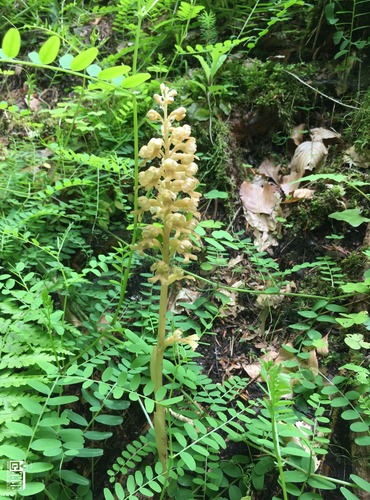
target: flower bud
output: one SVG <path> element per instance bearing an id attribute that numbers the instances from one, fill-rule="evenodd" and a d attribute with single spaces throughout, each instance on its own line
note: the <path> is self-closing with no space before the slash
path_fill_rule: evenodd
<path id="1" fill-rule="evenodd" d="M 160 157 L 162 152 L 161 149 L 163 145 L 163 140 L 158 138 L 151 138 L 147 146 L 143 146 L 140 150 L 139 152 L 139 156 L 148 160 L 151 160 L 157 157 L 159 158 Z"/>
<path id="2" fill-rule="evenodd" d="M 171 133 L 171 143 L 175 145 L 181 143 L 185 140 L 189 138 L 191 133 L 191 127 L 188 125 L 184 125 L 180 127 L 171 127 L 170 131 Z"/>
<path id="3" fill-rule="evenodd" d="M 175 120 L 177 121 L 181 121 L 186 115 L 186 109 L 183 107 L 181 107 L 171 112 L 168 118 L 170 122 L 171 121 Z"/>
<path id="4" fill-rule="evenodd" d="M 151 121 L 162 121 L 162 119 L 161 115 L 157 112 L 155 110 L 151 109 L 147 114 L 147 118 Z"/>

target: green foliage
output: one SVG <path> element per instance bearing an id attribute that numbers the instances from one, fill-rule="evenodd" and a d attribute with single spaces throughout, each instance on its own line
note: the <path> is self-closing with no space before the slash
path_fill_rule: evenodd
<path id="1" fill-rule="evenodd" d="M 370 135 L 369 131 L 370 121 L 370 92 L 368 89 L 363 97 L 363 104 L 358 111 L 356 111 L 351 129 L 347 132 L 349 132 L 351 139 L 352 137 L 352 132 L 355 143 L 356 150 L 361 154 L 367 154 L 367 152 L 370 148 Z"/>
<path id="2" fill-rule="evenodd" d="M 104 491 L 105 499 L 160 495 L 172 498 L 223 498 L 238 500 L 273 484 L 282 494 L 307 500 L 322 498 L 323 490 L 339 489 L 345 498 L 354 498 L 357 488 L 368 491 L 368 482 L 354 474 L 342 482 L 316 472 L 316 458 L 328 454 L 332 420 L 337 416 L 348 423 L 358 446 L 369 446 L 369 371 L 364 362 L 369 324 L 365 311 L 354 312 L 349 305 L 370 290 L 368 273 L 360 279 L 366 260 L 359 262 L 352 276 L 337 258 L 325 256 L 291 266 L 288 258 L 282 271 L 276 257 L 256 250 L 244 231 L 235 230 L 228 164 L 231 160 L 228 124 L 217 119 L 212 126 L 214 146 L 210 148 L 207 130 L 203 135 L 200 178 L 205 192 L 202 214 L 226 209 L 228 222 L 204 218 L 197 232 L 201 237 L 200 270 L 193 264 L 185 271 L 197 279 L 198 298 L 168 312 L 167 335 L 179 328 L 202 337 L 202 353 L 206 354 L 208 337 L 226 330 L 230 293 L 249 306 L 246 315 L 253 333 L 256 314 L 253 296 L 285 297 L 278 309 L 268 306 L 270 337 L 274 339 L 288 332 L 293 342 L 284 348 L 290 356 L 281 365 L 263 364 L 260 399 L 244 395 L 251 379 L 234 376 L 218 384 L 203 374 L 203 357 L 182 344 L 167 350 L 164 361 L 165 386 L 158 399 L 165 410 L 169 432 L 170 463 L 167 475 L 156 461 L 151 415 L 155 404 L 149 366 L 158 320 L 159 287 L 146 282 L 154 255 L 136 256 L 131 249 L 140 230 L 135 217 L 138 143 L 144 140 L 143 124 L 150 94 L 157 90 L 158 82 L 149 82 L 149 71 L 160 77 L 187 73 L 175 83 L 194 124 L 200 131 L 209 118 L 230 115 L 232 100 L 242 112 L 257 107 L 279 118 L 287 137 L 292 124 L 315 107 L 306 88 L 290 80 L 286 68 L 307 79 L 317 70 L 311 65 L 284 66 L 271 61 L 239 63 L 238 57 L 251 50 L 266 35 L 286 26 L 306 4 L 300 1 L 282 2 L 175 2 L 171 0 L 136 2 L 122 0 L 114 5 L 64 4 L 29 2 L 12 18 L 14 3 L 1 3 L 3 39 L 1 53 L 4 99 L 0 104 L 2 135 L 10 141 L 1 145 L 0 198 L 0 389 L 0 456 L 27 462 L 27 489 L 21 494 L 32 498 L 91 499 L 95 493 L 92 478 L 105 472 L 109 438 L 122 446 L 107 474 L 112 486 Z M 336 202 L 350 191 L 366 198 L 367 183 L 355 172 L 349 176 L 337 173 L 309 175 L 304 181 L 326 180 L 340 184 L 316 204 L 313 224 L 338 224 L 329 214 L 341 208 Z M 19 78 L 7 70 L 25 67 L 30 85 L 28 104 L 36 82 L 51 89 L 64 77 L 65 92 L 55 103 L 46 99 L 38 110 L 20 109 L 10 92 Z M 354 11 L 335 11 L 342 44 L 350 31 L 349 18 L 361 29 L 342 50 L 363 52 L 364 47 L 355 43 L 365 37 L 361 2 L 353 2 Z M 96 26 L 87 40 L 72 34 L 75 24 L 91 26 L 91 12 L 96 16 L 115 16 L 111 42 L 97 46 Z M 325 364 L 329 365 L 330 381 L 308 362 L 315 350 L 324 349 L 328 332 L 333 338 Z M 123 441 L 132 410 L 148 423 L 149 430 Z M 368 220 L 357 202 L 339 216 L 356 227 Z M 358 148 L 366 151 L 367 105 L 358 113 Z M 285 293 L 289 280 L 303 275 L 303 286 L 294 293 Z M 248 341 L 237 348 L 254 356 Z M 197 63 L 190 82 L 187 64 Z M 4 480 L 6 461 L 2 460 L 0 474 Z M 0 496 L 10 495 L 1 484 Z M 240 264 L 232 265 L 232 260 L 242 256 Z M 46 36 L 39 42 L 40 29 Z"/>
<path id="3" fill-rule="evenodd" d="M 206 11 L 202 12 L 199 18 L 201 32 L 203 41 L 207 44 L 214 44 L 217 42 L 218 34 L 216 24 L 217 19 L 215 14 L 212 10 L 208 12 Z"/>
<path id="4" fill-rule="evenodd" d="M 59 43 L 55 40 L 59 37 L 53 35 L 46 40 L 41 48 L 41 58 L 39 53 L 34 51 L 29 53 L 28 56 L 32 63 L 16 59 L 20 49 L 21 40 L 19 31 L 15 28 L 11 28 L 5 35 L 2 42 L 2 48 L 0 51 L 0 61 L 15 64 L 28 65 L 45 69 L 62 72 L 84 78 L 88 78 L 94 82 L 93 88 L 102 90 L 107 89 L 128 89 L 136 87 L 140 85 L 150 78 L 150 73 L 137 73 L 126 78 L 122 77 L 116 83 L 117 71 L 120 75 L 128 73 L 131 69 L 129 66 L 115 68 L 115 72 L 111 67 L 109 72 L 105 71 L 98 65 L 92 64 L 100 52 L 95 46 L 82 51 L 74 57 L 69 52 L 59 58 L 59 62 L 60 66 L 51 66 L 44 61 L 54 62 L 59 49 Z M 84 70 L 88 73 L 79 73 Z"/>
<path id="5" fill-rule="evenodd" d="M 221 386 L 213 383 L 208 377 L 198 374 L 193 380 L 197 384 L 186 388 L 187 398 L 177 406 L 175 413 L 170 411 L 167 415 L 170 432 L 170 446 L 171 450 L 170 461 L 172 465 L 166 478 L 159 463 L 152 467 L 143 460 L 154 448 L 154 438 L 152 432 L 127 446 L 122 455 L 108 472 L 111 482 L 115 483 L 114 490 L 118 498 L 130 498 L 140 493 L 148 495 L 161 492 L 163 488 L 167 488 L 167 494 L 176 499 L 190 494 L 193 498 L 203 498 L 204 494 L 209 498 L 217 498 L 219 494 L 229 494 L 231 498 L 240 498 L 246 491 L 242 478 L 249 461 L 246 457 L 235 456 L 228 460 L 218 461 L 218 453 L 226 447 L 227 436 L 236 436 L 243 428 L 241 422 L 248 424 L 251 419 L 246 415 L 249 411 L 239 400 L 237 409 L 228 408 L 229 402 L 235 398 L 245 385 L 244 381 L 236 377 Z M 175 383 L 182 391 L 183 376 L 179 370 L 175 376 Z M 124 479 L 124 489 L 117 485 L 115 478 L 120 473 Z M 105 489 L 105 499 L 111 498 L 111 493 Z M 200 404 L 203 409 L 202 416 L 197 412 Z M 129 469 L 136 468 L 135 474 L 129 474 Z M 188 368 L 192 369 L 193 363 L 189 363 Z M 138 469 L 140 462 L 144 462 Z"/>
<path id="6" fill-rule="evenodd" d="M 355 61 L 361 61 L 361 53 L 370 43 L 368 35 L 368 12 L 367 5 L 365 0 L 351 0 L 351 2 L 347 2 L 340 0 L 332 0 L 326 5 L 325 12 L 327 22 L 331 25 L 335 27 L 334 43 L 339 49 L 333 59 L 343 59 L 343 66 L 342 70 L 345 76 L 350 72 L 352 66 Z"/>

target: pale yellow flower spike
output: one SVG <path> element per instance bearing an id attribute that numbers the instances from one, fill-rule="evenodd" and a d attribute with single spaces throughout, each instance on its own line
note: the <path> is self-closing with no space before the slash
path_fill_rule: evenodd
<path id="1" fill-rule="evenodd" d="M 140 196 L 138 200 L 138 214 L 150 213 L 157 224 L 148 224 L 142 231 L 141 239 L 136 246 L 140 253 L 147 249 L 158 249 L 161 258 L 150 267 L 154 275 L 148 280 L 154 283 L 159 281 L 161 285 L 157 344 L 153 347 L 150 366 L 151 376 L 154 386 L 154 392 L 157 397 L 154 415 L 154 426 L 158 456 L 165 472 L 167 469 L 168 448 L 166 429 L 165 409 L 158 396 L 163 385 L 163 357 L 165 348 L 176 343 L 187 344 L 194 350 L 198 347 L 198 335 L 183 337 L 180 329 L 174 331 L 172 335 L 166 339 L 166 319 L 169 285 L 184 278 L 184 272 L 182 268 L 172 265 L 174 255 L 182 255 L 185 263 L 197 258 L 192 252 L 199 250 L 192 244 L 199 215 L 197 208 L 201 194 L 195 191 L 198 181 L 194 176 L 197 172 L 196 141 L 191 135 L 190 125 L 174 126 L 174 122 L 180 122 L 186 115 L 186 108 L 180 107 L 168 114 L 168 106 L 172 104 L 177 93 L 164 84 L 160 84 L 161 94 L 154 94 L 154 100 L 162 110 L 162 114 L 152 109 L 147 114 L 148 120 L 161 123 L 161 138 L 153 138 L 139 150 L 139 155 L 144 161 L 144 169 L 147 162 L 154 162 L 139 174 L 139 186 L 149 192 L 153 192 L 154 197 Z"/>

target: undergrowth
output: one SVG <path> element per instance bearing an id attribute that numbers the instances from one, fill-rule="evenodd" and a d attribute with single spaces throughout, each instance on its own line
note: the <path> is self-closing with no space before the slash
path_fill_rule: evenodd
<path id="1" fill-rule="evenodd" d="M 280 232 L 281 254 L 257 250 L 235 201 L 234 179 L 244 175 L 240 157 L 248 162 L 255 138 L 252 121 L 272 111 L 277 129 L 264 131 L 274 152 L 287 147 L 289 131 L 302 116 L 307 124 L 321 126 L 317 113 L 324 100 L 310 101 L 311 90 L 291 78 L 286 69 L 306 80 L 316 66 L 247 60 L 262 39 L 280 31 L 303 9 L 312 10 L 305 2 L 255 2 L 255 6 L 232 2 L 131 2 L 123 0 L 114 5 L 28 5 L 13 17 L 9 4 L 3 3 L 1 67 L 0 238 L 0 425 L 0 498 L 78 499 L 105 498 L 244 499 L 255 498 L 277 498 L 320 499 L 334 492 L 352 500 L 370 491 L 366 473 L 370 418 L 369 371 L 367 363 L 368 336 L 369 250 L 359 245 L 370 217 L 366 209 L 369 184 L 359 166 L 354 170 L 306 180 L 317 187 L 313 200 L 305 200 L 288 214 Z M 156 387 L 149 367 L 161 320 L 161 286 L 149 280 L 159 258 L 149 247 L 136 251 L 149 217 L 138 218 L 139 146 L 162 134 L 160 125 L 144 119 L 161 82 L 171 78 L 198 139 L 201 220 L 190 240 L 198 249 L 198 260 L 185 265 L 173 254 L 173 262 L 187 277 L 171 288 L 166 315 L 166 339 L 180 330 L 190 341 L 172 343 L 163 354 L 163 387 Z M 353 20 L 362 10 L 361 2 L 354 2 L 352 11 L 330 1 L 325 16 L 334 23 L 338 44 L 349 40 L 336 59 L 345 58 L 347 72 L 353 46 L 362 52 L 365 27 L 359 17 L 360 34 L 355 38 Z M 205 370 L 212 343 L 222 347 L 233 341 L 240 371 L 232 376 Z M 345 451 L 350 469 L 341 477 L 327 471 L 326 461 L 332 456 L 339 427 L 344 424 L 350 428 L 351 449 Z M 153 411 L 156 405 L 163 409 L 167 439 L 167 466 L 158 457 Z M 367 95 L 356 117 L 356 147 L 363 155 L 367 149 Z M 26 465 L 26 487 L 11 487 L 7 465 L 11 460 Z M 98 31 L 101 16 L 111 18 L 112 40 L 102 39 Z M 297 239 L 309 254 L 293 259 L 289 238 Z M 80 21 L 93 27 L 84 40 L 72 30 Z M 325 236 L 325 247 L 309 246 L 312 230 Z M 130 415 L 140 414 L 134 434 L 127 432 Z M 66 86 L 54 100 L 41 93 Z M 234 9 L 234 21 L 224 29 L 224 16 Z M 151 204 L 158 193 L 155 184 L 146 194 Z M 247 354 L 257 371 L 248 376 Z M 120 40 L 117 50 L 108 49 L 110 43 Z M 239 134 L 245 111 L 247 127 Z M 352 237 L 351 252 L 342 246 Z M 157 157 L 149 169 L 158 168 Z M 345 27 L 339 41 L 339 27 Z"/>

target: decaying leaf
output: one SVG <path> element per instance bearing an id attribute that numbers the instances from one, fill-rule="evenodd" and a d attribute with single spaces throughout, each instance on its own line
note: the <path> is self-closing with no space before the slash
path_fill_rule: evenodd
<path id="1" fill-rule="evenodd" d="M 240 189 L 240 196 L 243 204 L 245 216 L 248 223 L 254 228 L 255 244 L 260 251 L 263 251 L 271 246 L 278 244 L 272 235 L 276 230 L 278 222 L 276 218 L 280 211 L 279 207 L 281 199 L 281 195 L 277 186 L 269 183 L 266 179 L 260 176 L 256 176 L 253 183 L 244 181 Z"/>
<path id="2" fill-rule="evenodd" d="M 278 244 L 274 236 L 281 224 L 277 219 L 282 213 L 280 206 L 283 200 L 283 195 L 289 195 L 288 200 L 283 203 L 289 203 L 303 199 L 313 199 L 314 191 L 306 188 L 299 189 L 299 180 L 306 175 L 306 171 L 319 170 L 326 158 L 328 151 L 323 141 L 338 141 L 340 134 L 324 128 L 315 128 L 310 130 L 312 141 L 301 142 L 304 124 L 300 124 L 292 131 L 292 139 L 298 146 L 288 167 L 289 173 L 282 177 L 280 173 L 280 165 L 276 165 L 272 159 L 268 158 L 259 166 L 258 173 L 252 182 L 244 181 L 240 188 L 240 195 L 244 209 L 245 217 L 249 225 L 254 228 L 255 243 L 259 251 L 265 251 L 270 247 Z"/>
<path id="3" fill-rule="evenodd" d="M 248 375 L 252 380 L 262 381 L 260 375 L 263 363 L 269 361 L 273 361 L 279 354 L 273 349 L 265 354 L 258 360 L 252 363 L 242 363 L 242 368 Z"/>
<path id="4" fill-rule="evenodd" d="M 305 141 L 297 147 L 297 148 L 290 164 L 290 168 L 292 172 L 297 172 L 302 178 L 306 170 L 318 170 L 322 165 L 328 153 L 327 149 L 323 143 L 318 141 L 317 142 L 311 141 Z"/>
<path id="5" fill-rule="evenodd" d="M 267 180 L 257 176 L 254 180 L 253 183 L 244 181 L 240 188 L 240 196 L 245 209 L 255 214 L 266 214 L 271 215 L 277 205 L 279 204 L 281 197 L 277 187 L 267 182 Z"/>
<path id="6" fill-rule="evenodd" d="M 276 308 L 280 303 L 282 303 L 285 298 L 285 293 L 290 293 L 297 288 L 294 282 L 290 282 L 285 284 L 281 289 L 281 294 L 275 294 L 277 295 L 269 294 L 264 294 L 258 295 L 256 301 L 259 306 L 263 308 L 266 307 L 272 307 Z"/>
<path id="7" fill-rule="evenodd" d="M 279 173 L 280 169 L 280 165 L 276 165 L 274 161 L 272 159 L 268 158 L 266 158 L 259 167 L 258 170 L 259 173 L 274 180 L 275 183 L 278 184 L 280 183 L 280 178 Z"/>
<path id="8" fill-rule="evenodd" d="M 281 187 L 285 194 L 289 194 L 294 192 L 300 187 L 298 182 L 305 174 L 306 170 L 318 170 L 323 164 L 328 152 L 324 144 L 320 142 L 305 141 L 297 147 L 295 153 L 289 166 L 291 173 L 282 178 Z"/>
<path id="9" fill-rule="evenodd" d="M 295 189 L 293 193 L 292 192 L 292 196 L 295 200 L 304 199 L 312 199 L 314 196 L 315 191 L 311 189 L 305 188 L 298 188 L 300 189 Z"/>
<path id="10" fill-rule="evenodd" d="M 244 364 L 242 365 L 243 369 L 252 380 L 258 379 L 260 375 L 262 366 L 262 363 L 259 361 L 255 361 L 254 363 L 248 364 Z"/>
<path id="11" fill-rule="evenodd" d="M 328 338 L 329 334 L 327 334 L 321 339 L 321 343 L 322 342 L 320 347 L 316 347 L 317 354 L 323 357 L 327 357 L 329 354 L 329 345 Z"/>
<path id="12" fill-rule="evenodd" d="M 323 128 L 324 127 L 318 127 L 320 128 L 316 128 L 310 129 L 310 133 L 312 141 L 316 142 L 317 141 L 323 141 L 338 142 L 338 141 L 341 136 L 340 134 L 331 130 Z"/>
<path id="13" fill-rule="evenodd" d="M 369 168 L 370 166 L 370 154 L 361 154 L 356 151 L 355 146 L 351 146 L 350 148 L 346 150 L 343 156 L 343 160 L 351 166 L 353 166 L 361 168 Z"/>
<path id="14" fill-rule="evenodd" d="M 229 301 L 221 307 L 222 315 L 225 316 L 229 316 L 236 317 L 239 313 L 245 309 L 245 307 L 238 303 L 238 299 L 239 293 L 238 295 L 237 289 L 245 285 L 243 280 L 238 280 L 240 281 L 234 282 L 231 286 L 231 288 L 235 288 L 235 292 L 229 289 L 223 289 L 219 290 L 224 296 L 228 297 Z"/>
<path id="15" fill-rule="evenodd" d="M 191 304 L 193 303 L 199 298 L 200 292 L 195 291 L 187 288 L 182 288 L 173 300 L 170 310 L 176 314 L 177 314 L 181 313 L 184 309 L 185 308 L 179 304 L 181 303 L 187 303 Z"/>
<path id="16" fill-rule="evenodd" d="M 276 246 L 278 243 L 274 236 L 278 225 L 278 221 L 276 219 L 274 214 L 269 215 L 265 214 L 255 214 L 252 212 L 245 211 L 245 215 L 246 221 L 254 228 L 254 232 L 253 232 L 255 239 L 254 243 L 259 251 L 264 251 L 272 246 Z"/>
<path id="17" fill-rule="evenodd" d="M 301 433 L 301 437 L 293 437 L 289 439 L 290 442 L 294 442 L 304 450 L 310 455 L 314 463 L 313 472 L 317 471 L 321 463 L 321 460 L 317 458 L 317 457 L 313 452 L 311 447 L 307 443 L 309 440 L 309 436 L 311 436 L 313 432 L 313 427 L 309 423 L 302 421 L 298 421 L 293 424 Z"/>
<path id="18" fill-rule="evenodd" d="M 293 130 L 291 134 L 291 138 L 296 146 L 300 145 L 302 143 L 303 139 L 303 134 L 305 129 L 305 125 L 306 124 L 302 123 L 293 128 Z"/>
<path id="19" fill-rule="evenodd" d="M 232 268 L 236 266 L 244 260 L 244 258 L 243 254 L 240 254 L 234 258 L 231 258 L 228 263 L 228 268 Z"/>
<path id="20" fill-rule="evenodd" d="M 278 353 L 278 355 L 275 360 L 275 364 L 280 364 L 288 360 L 290 360 L 294 358 L 295 357 L 294 353 L 290 352 L 282 347 L 281 348 Z M 286 345 L 292 348 L 293 348 L 293 344 L 290 342 L 286 344 Z"/>
<path id="21" fill-rule="evenodd" d="M 301 366 L 302 366 L 308 369 L 316 376 L 317 376 L 319 372 L 319 368 L 316 350 L 311 350 L 310 352 L 310 356 L 308 359 L 304 360 L 301 362 Z"/>

